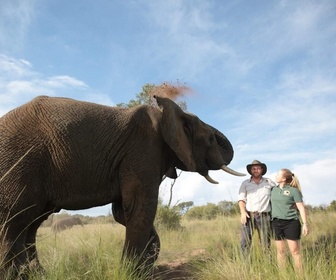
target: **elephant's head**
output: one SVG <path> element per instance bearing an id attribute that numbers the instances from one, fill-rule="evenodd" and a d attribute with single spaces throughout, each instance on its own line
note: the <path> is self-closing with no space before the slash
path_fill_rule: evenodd
<path id="1" fill-rule="evenodd" d="M 220 132 L 211 126 L 203 122 L 196 116 L 185 112 L 170 99 L 154 96 L 159 106 L 162 110 L 161 128 L 163 137 L 166 142 L 175 153 L 181 162 L 177 167 L 182 170 L 197 172 L 206 178 L 210 183 L 218 183 L 209 176 L 208 171 L 221 169 L 233 175 L 240 176 L 246 176 L 244 174 L 237 172 L 227 167 L 233 157 L 233 149 L 231 144 L 227 138 Z"/>

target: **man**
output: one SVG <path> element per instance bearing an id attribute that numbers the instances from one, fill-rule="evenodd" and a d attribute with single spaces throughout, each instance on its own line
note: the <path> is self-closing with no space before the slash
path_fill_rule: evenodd
<path id="1" fill-rule="evenodd" d="M 270 213 L 271 209 L 270 202 L 270 197 L 272 188 L 276 184 L 269 179 L 263 177 L 267 171 L 267 166 L 256 159 L 251 163 L 246 166 L 247 171 L 251 175 L 250 179 L 243 181 L 239 190 L 239 201 L 238 201 L 241 217 L 241 245 L 242 253 L 246 256 L 249 254 L 254 230 L 257 230 L 261 244 L 264 250 L 270 248 L 270 237 L 271 233 L 270 222 Z"/>

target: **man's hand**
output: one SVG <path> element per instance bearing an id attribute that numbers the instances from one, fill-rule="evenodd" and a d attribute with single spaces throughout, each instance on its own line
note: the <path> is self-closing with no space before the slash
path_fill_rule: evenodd
<path id="1" fill-rule="evenodd" d="M 276 185 L 276 183 L 271 180 L 272 179 L 266 178 L 266 182 L 272 187 L 275 187 Z"/>
<path id="2" fill-rule="evenodd" d="M 241 222 L 242 224 L 246 224 L 247 223 L 247 219 L 250 218 L 250 217 L 246 211 L 245 210 L 242 214 L 241 212 Z"/>

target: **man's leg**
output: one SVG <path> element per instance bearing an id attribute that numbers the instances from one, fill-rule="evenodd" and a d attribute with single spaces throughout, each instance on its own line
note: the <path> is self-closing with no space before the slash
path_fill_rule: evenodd
<path id="1" fill-rule="evenodd" d="M 270 216 L 268 215 L 261 215 L 258 220 L 259 220 L 258 227 L 259 225 L 259 235 L 262 246 L 263 249 L 268 250 L 270 249 L 271 239 L 271 233 Z"/>
<path id="2" fill-rule="evenodd" d="M 249 254 L 250 249 L 252 240 L 252 231 L 253 231 L 251 219 L 248 219 L 246 223 L 241 225 L 241 233 L 240 231 L 241 239 L 241 250 L 244 257 L 247 257 Z"/>

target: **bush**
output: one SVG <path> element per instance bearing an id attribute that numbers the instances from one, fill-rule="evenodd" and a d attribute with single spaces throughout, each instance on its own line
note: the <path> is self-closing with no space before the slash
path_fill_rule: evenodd
<path id="1" fill-rule="evenodd" d="M 203 206 L 196 206 L 190 209 L 185 215 L 186 219 L 191 220 L 199 220 L 203 219 L 208 220 L 215 219 L 221 212 L 220 208 L 216 205 L 212 203 L 207 203 L 207 205 Z"/>
<path id="2" fill-rule="evenodd" d="M 179 212 L 175 209 L 174 208 L 170 208 L 167 206 L 159 205 L 157 211 L 156 217 L 154 223 L 155 227 L 163 229 L 172 230 L 176 230 L 182 227 L 180 223 L 181 221 L 181 216 Z"/>

